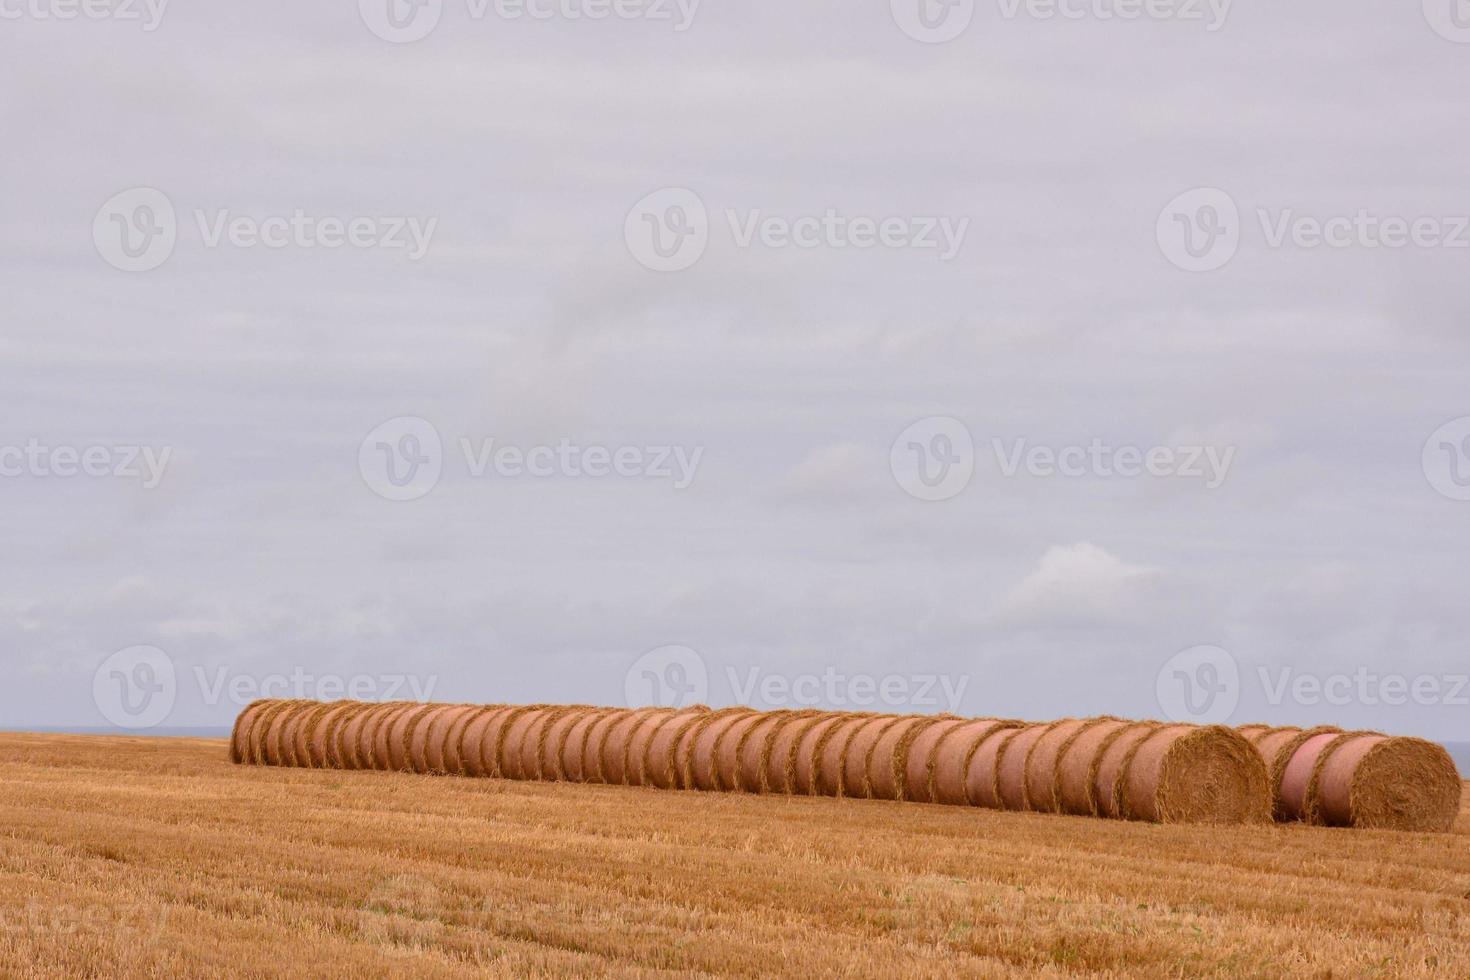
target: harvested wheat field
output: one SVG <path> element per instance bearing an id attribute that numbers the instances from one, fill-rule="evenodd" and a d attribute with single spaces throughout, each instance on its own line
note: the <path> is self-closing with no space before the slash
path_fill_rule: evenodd
<path id="1" fill-rule="evenodd" d="M 1265 824 L 1226 827 L 1169 825 L 876 800 L 662 791 L 656 788 L 232 765 L 225 741 L 0 734 L 4 888 L 0 890 L 0 976 L 525 976 L 1424 977 L 1470 977 L 1470 814 L 1463 809 L 1449 835 Z"/>

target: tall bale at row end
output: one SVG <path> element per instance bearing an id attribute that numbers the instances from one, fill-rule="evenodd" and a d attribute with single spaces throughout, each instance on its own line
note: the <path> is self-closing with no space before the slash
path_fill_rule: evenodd
<path id="1" fill-rule="evenodd" d="M 1328 826 L 1432 832 L 1450 831 L 1459 812 L 1463 784 L 1454 762 L 1443 746 L 1420 738 L 1365 735 L 1340 742 L 1326 755 L 1317 774 L 1314 811 Z"/>
<path id="2" fill-rule="evenodd" d="M 1284 766 L 1276 798 L 1278 819 L 1318 825 L 1443 833 L 1451 829 L 1459 811 L 1462 783 L 1454 762 L 1443 747 L 1423 739 L 1387 736 L 1373 732 L 1346 732 L 1330 729 L 1310 732 L 1293 740 L 1295 747 Z"/>
<path id="3" fill-rule="evenodd" d="M 1129 819 L 1168 823 L 1234 824 L 1264 822 L 1271 820 L 1271 802 L 1266 762 L 1245 737 L 1225 726 L 1194 726 L 1172 725 L 1160 727 L 1135 746 L 1123 772 L 1123 816 Z"/>

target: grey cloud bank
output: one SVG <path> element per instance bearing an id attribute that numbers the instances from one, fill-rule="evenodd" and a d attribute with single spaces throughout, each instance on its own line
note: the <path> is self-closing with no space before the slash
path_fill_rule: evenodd
<path id="1" fill-rule="evenodd" d="M 649 649 L 683 643 L 708 659 L 714 698 L 795 701 L 825 677 L 882 679 L 951 678 L 928 695 L 963 712 L 1049 717 L 1099 712 L 1156 716 L 1158 670 L 1181 649 L 1215 643 L 1239 659 L 1243 690 L 1232 720 L 1369 726 L 1463 740 L 1470 729 L 1457 697 L 1416 703 L 1412 680 L 1464 674 L 1466 513 L 1466 316 L 1462 252 L 1453 248 L 1296 248 L 1298 216 L 1407 218 L 1464 214 L 1463 47 L 1436 33 L 1417 4 L 1236 8 L 1216 32 L 1204 21 L 1040 22 L 983 5 L 970 28 L 943 44 L 917 44 L 883 4 L 848 11 L 702 4 L 689 31 L 636 21 L 551 18 L 491 29 L 454 2 L 420 41 L 386 44 L 351 7 L 206 2 L 170 9 L 157 32 L 22 17 L 0 37 L 4 179 L 14 192 L 0 210 L 0 448 L 75 447 L 154 447 L 134 478 L 0 478 L 9 561 L 0 566 L 0 646 L 15 681 L 0 691 L 0 726 L 101 724 L 92 676 L 113 652 L 148 643 L 172 658 L 178 685 L 168 725 L 228 724 L 234 679 L 436 677 L 436 699 L 619 702 L 630 665 Z M 657 188 L 697 189 L 718 229 L 697 262 L 671 274 L 639 264 L 623 237 L 630 206 Z M 98 206 L 125 188 L 167 188 L 183 227 L 168 259 L 139 275 L 108 264 L 92 239 Z M 434 420 L 449 474 L 418 500 L 384 499 L 358 472 L 364 433 L 404 415 Z M 1159 211 L 1183 191 L 1228 188 L 1248 233 L 1228 265 L 1191 273 L 1159 251 Z M 926 417 L 962 420 L 980 460 L 963 489 L 934 501 L 908 494 L 889 468 L 895 437 Z M 234 247 L 230 222 L 284 218 L 324 217 L 420 216 L 403 249 Z M 510 446 L 541 470 L 564 439 L 612 471 L 653 466 L 648 447 L 671 447 L 660 479 L 500 477 L 495 454 Z M 1319 701 L 1291 696 L 1297 676 L 1356 678 L 1359 670 L 1411 681 L 1406 704 L 1333 681 Z M 874 219 L 875 247 L 827 247 L 820 220 L 827 213 Z M 932 249 L 881 246 L 882 218 L 933 215 Z M 1282 248 L 1268 248 L 1255 208 L 1290 215 Z M 815 233 L 820 247 L 761 244 L 768 218 L 780 242 Z M 119 677 L 136 694 L 155 681 L 129 667 Z"/>

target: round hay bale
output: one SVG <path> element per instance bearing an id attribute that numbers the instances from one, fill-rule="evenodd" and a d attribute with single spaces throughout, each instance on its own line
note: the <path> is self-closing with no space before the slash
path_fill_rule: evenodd
<path id="1" fill-rule="evenodd" d="M 510 717 L 504 728 L 498 755 L 501 778 L 524 780 L 535 778 L 525 764 L 529 761 L 534 761 L 534 755 L 539 748 L 539 728 L 547 719 L 550 709 L 544 706 L 525 708 Z"/>
<path id="2" fill-rule="evenodd" d="M 992 809 L 1008 809 L 1001 788 L 1001 765 L 1015 739 L 1024 733 L 1037 727 L 1032 725 L 1021 725 L 1013 727 L 996 729 L 973 747 L 969 761 L 965 767 L 964 792 L 969 805 Z"/>
<path id="3" fill-rule="evenodd" d="M 670 709 L 655 707 L 645 707 L 630 711 L 608 730 L 602 746 L 601 764 L 604 780 L 610 784 L 630 785 L 632 777 L 632 761 L 630 751 L 634 734 L 638 727 L 651 718 L 662 717 L 672 713 Z"/>
<path id="4" fill-rule="evenodd" d="M 232 763 L 243 764 L 247 763 L 250 734 L 253 725 L 259 714 L 271 705 L 273 700 L 255 700 L 245 707 L 237 716 L 232 729 L 229 751 L 229 758 Z"/>
<path id="5" fill-rule="evenodd" d="M 411 730 L 418 720 L 434 709 L 437 705 L 412 702 L 406 708 L 395 715 L 387 727 L 387 768 L 391 771 L 399 772 L 410 771 L 409 758 L 409 741 Z"/>
<path id="6" fill-rule="evenodd" d="M 520 778 L 510 775 L 509 768 L 511 764 L 507 751 L 507 745 L 512 727 L 530 713 L 544 709 L 544 704 L 510 706 L 505 712 L 493 714 L 487 722 L 479 744 L 481 768 L 492 778 Z M 519 756 L 517 753 L 517 773 Z"/>
<path id="7" fill-rule="evenodd" d="M 792 792 L 802 795 L 815 795 L 817 791 L 817 778 L 819 751 L 829 733 L 846 719 L 846 715 L 826 711 L 805 729 L 794 747 L 790 780 L 794 788 Z"/>
<path id="8" fill-rule="evenodd" d="M 327 709 L 318 715 L 312 728 L 307 734 L 306 745 L 306 764 L 314 769 L 339 768 L 332 755 L 333 742 L 343 719 L 355 709 L 356 701 L 340 700 L 328 704 Z"/>
<path id="9" fill-rule="evenodd" d="M 903 716 L 881 715 L 857 728 L 844 750 L 841 779 L 843 795 L 863 799 L 872 798 L 872 785 L 870 773 L 870 765 L 877 747 L 884 736 L 906 720 Z"/>
<path id="10" fill-rule="evenodd" d="M 1058 766 L 1063 752 L 1071 747 L 1078 735 L 1097 720 L 1093 718 L 1065 718 L 1052 722 L 1041 736 L 1030 748 L 1025 759 L 1023 782 L 1025 807 L 1028 811 L 1054 813 L 1060 812 L 1057 791 Z"/>
<path id="11" fill-rule="evenodd" d="M 817 748 L 816 759 L 815 786 L 817 794 L 836 797 L 843 796 L 847 745 L 860 729 L 874 720 L 872 713 L 847 713 L 838 724 L 825 731 Z"/>
<path id="12" fill-rule="evenodd" d="M 936 802 L 932 793 L 932 780 L 935 752 L 941 740 L 952 731 L 967 723 L 964 719 L 940 717 L 930 726 L 918 733 L 909 747 L 904 774 L 904 798 L 918 802 Z"/>
<path id="13" fill-rule="evenodd" d="M 1032 747 L 1025 762 L 1025 804 L 1027 809 L 1038 812 L 1061 813 L 1058 787 L 1060 758 L 1084 731 L 1104 720 L 1099 718 L 1078 719 L 1064 719 L 1053 723 Z"/>
<path id="14" fill-rule="evenodd" d="M 302 765 L 297 760 L 297 751 L 306 752 L 306 742 L 301 737 L 301 729 L 307 726 L 322 708 L 322 701 L 308 701 L 291 711 L 281 728 L 281 765 Z"/>
<path id="15" fill-rule="evenodd" d="M 291 726 L 286 736 L 290 764 L 298 767 L 313 768 L 313 763 L 311 750 L 317 728 L 323 718 L 337 706 L 338 702 L 320 702 L 302 713 L 300 720 Z"/>
<path id="16" fill-rule="evenodd" d="M 719 790 L 717 752 L 718 746 L 723 736 L 733 725 L 754 713 L 751 709 L 741 706 L 710 713 L 700 718 L 687 734 L 688 748 L 685 772 L 685 787 L 707 791 Z"/>
<path id="17" fill-rule="evenodd" d="M 272 699 L 265 703 L 256 717 L 247 736 L 245 751 L 246 760 L 253 765 L 270 765 L 266 757 L 265 750 L 267 733 L 274 717 L 290 704 L 290 699 Z"/>
<path id="18" fill-rule="evenodd" d="M 1334 726 L 1320 726 L 1305 730 L 1293 727 L 1268 730 L 1256 733 L 1251 742 L 1263 757 L 1268 769 L 1268 779 L 1272 794 L 1274 815 L 1277 820 L 1291 820 L 1296 818 L 1288 815 L 1281 801 L 1281 787 L 1287 765 L 1300 747 L 1308 740 L 1319 734 L 1340 733 L 1341 729 Z"/>
<path id="19" fill-rule="evenodd" d="M 364 731 L 370 715 L 378 705 L 370 702 L 362 702 L 358 706 L 341 725 L 337 739 L 337 751 L 343 769 L 356 770 L 366 768 L 363 747 Z"/>
<path id="20" fill-rule="evenodd" d="M 1131 724 L 1118 733 L 1104 746 L 1094 768 L 1095 780 L 1093 795 L 1098 816 L 1116 819 L 1123 818 L 1123 776 L 1126 764 L 1137 745 L 1161 726 L 1158 722 L 1146 721 Z"/>
<path id="21" fill-rule="evenodd" d="M 451 747 L 451 736 L 458 722 L 467 720 L 476 710 L 476 706 L 461 704 L 447 705 L 431 717 L 423 727 L 423 752 L 422 759 L 423 771 L 438 774 L 448 774 L 458 772 L 458 759 L 456 748 L 453 767 L 448 760 Z"/>
<path id="22" fill-rule="evenodd" d="M 625 779 L 627 785 L 638 786 L 654 784 L 649 771 L 649 755 L 652 744 L 659 731 L 666 725 L 688 714 L 693 709 L 681 709 L 663 708 L 650 713 L 641 719 L 632 730 L 626 750 Z"/>
<path id="23" fill-rule="evenodd" d="M 591 783 L 604 783 L 609 782 L 603 770 L 603 747 L 610 729 L 624 720 L 631 714 L 631 709 L 610 709 L 595 721 L 589 731 L 583 746 L 584 755 L 582 766 L 583 781 Z"/>
<path id="24" fill-rule="evenodd" d="M 949 731 L 941 739 L 933 752 L 930 797 L 934 802 L 950 805 L 972 805 L 999 808 L 999 800 L 994 796 L 995 784 L 994 780 L 999 751 L 1023 726 L 1022 722 L 996 719 L 972 719 Z M 973 782 L 982 791 L 980 796 L 972 795 L 970 788 Z"/>
<path id="25" fill-rule="evenodd" d="M 905 778 L 908 754 L 913 741 L 921 731 L 937 723 L 940 719 L 929 716 L 901 716 L 897 723 L 884 731 L 869 754 L 865 765 L 868 783 L 868 796 L 875 799 L 904 800 Z"/>
<path id="26" fill-rule="evenodd" d="M 1124 815 L 1129 819 L 1162 823 L 1237 824 L 1269 821 L 1271 809 L 1268 774 L 1264 760 L 1245 737 L 1225 726 L 1170 725 L 1159 728 L 1135 746 L 1123 775 Z"/>
<path id="27" fill-rule="evenodd" d="M 480 706 L 462 726 L 455 751 L 461 770 L 468 777 L 487 777 L 491 774 L 485 768 L 481 750 L 487 730 L 492 720 L 508 711 L 513 710 L 513 706 L 505 705 Z"/>
<path id="28" fill-rule="evenodd" d="M 484 711 L 484 706 L 466 704 L 451 713 L 443 729 L 442 737 L 438 748 L 440 763 L 443 772 L 453 775 L 465 775 L 465 765 L 460 752 L 466 730 L 471 721 Z M 434 747 L 431 743 L 429 757 L 433 758 Z"/>
<path id="29" fill-rule="evenodd" d="M 1335 728 L 1311 733 L 1295 741 L 1295 746 L 1283 767 L 1276 798 L 1277 819 L 1289 821 L 1310 821 L 1310 791 L 1319 767 L 1330 746 L 1343 739 L 1352 737 L 1352 733 L 1345 733 Z"/>
<path id="30" fill-rule="evenodd" d="M 1120 734 L 1133 723 L 1121 719 L 1099 718 L 1079 733 L 1060 753 L 1056 768 L 1056 784 L 1055 793 L 1059 812 L 1076 815 L 1095 816 L 1099 815 L 1095 789 L 1098 769 L 1105 751 Z"/>
<path id="31" fill-rule="evenodd" d="M 573 724 L 589 706 L 576 705 L 553 709 L 553 716 L 542 729 L 536 762 L 536 771 L 540 779 L 548 781 L 560 781 L 564 779 L 562 768 L 562 749 Z"/>
<path id="32" fill-rule="evenodd" d="M 391 767 L 391 755 L 390 742 L 394 722 L 402 715 L 414 707 L 414 702 L 399 701 L 387 704 L 382 711 L 376 712 L 368 724 L 370 753 L 369 760 L 370 768 L 380 771 L 388 771 Z"/>
<path id="33" fill-rule="evenodd" d="M 769 793 L 797 794 L 795 771 L 797 748 L 804 735 L 827 716 L 826 712 L 814 709 L 807 709 L 782 716 L 778 721 L 770 740 L 764 772 L 765 784 Z"/>
<path id="34" fill-rule="evenodd" d="M 262 714 L 258 728 L 260 735 L 255 749 L 257 758 L 265 765 L 276 766 L 284 766 L 284 750 L 280 740 L 286 724 L 302 709 L 310 703 L 300 699 L 284 699 Z"/>
<path id="35" fill-rule="evenodd" d="M 854 711 L 822 734 L 822 741 L 817 747 L 817 794 L 824 796 L 841 796 L 847 788 L 847 746 L 862 728 L 876 719 L 871 711 Z M 883 720 L 892 716 L 882 716 Z"/>
<path id="36" fill-rule="evenodd" d="M 612 713 L 613 709 L 595 708 L 579 713 L 573 722 L 562 748 L 561 769 L 564 779 L 571 782 L 590 782 L 589 773 L 584 767 L 587 756 L 589 737 L 594 725 Z"/>
<path id="37" fill-rule="evenodd" d="M 1268 732 L 1273 730 L 1272 726 L 1261 724 L 1251 724 L 1247 725 L 1236 726 L 1236 730 L 1254 744 L 1255 744 L 1258 738 Z"/>
<path id="38" fill-rule="evenodd" d="M 1459 812 L 1463 784 L 1455 764 L 1443 746 L 1419 738 L 1360 735 L 1340 743 L 1327 755 L 1318 775 L 1316 795 L 1321 822 L 1329 826 L 1426 832 L 1449 832 Z"/>
<path id="39" fill-rule="evenodd" d="M 695 705 L 683 709 L 665 718 L 657 720 L 643 756 L 644 762 L 644 782 L 662 789 L 677 789 L 680 784 L 680 767 L 678 757 L 678 749 L 682 738 L 700 719 L 711 713 L 709 708 L 703 705 Z"/>
<path id="40" fill-rule="evenodd" d="M 1019 731 L 999 749 L 996 772 L 998 794 L 1004 809 L 1022 811 L 1031 809 L 1027 795 L 1027 766 L 1031 751 L 1045 735 L 1058 726 L 1061 722 L 1030 724 Z"/>
<path id="41" fill-rule="evenodd" d="M 413 714 L 405 724 L 403 738 L 403 770 L 422 774 L 429 772 L 425 756 L 427 745 L 426 739 L 427 729 L 433 718 L 455 706 L 439 703 L 426 703 L 424 711 Z"/>
<path id="42" fill-rule="evenodd" d="M 778 760 L 773 769 L 772 761 L 776 736 L 786 724 L 794 719 L 809 717 L 812 713 L 810 709 L 795 710 L 784 709 L 764 714 L 760 723 L 746 732 L 738 746 L 737 788 L 747 792 L 766 794 L 773 791 L 773 781 L 779 779 L 784 785 L 789 751 Z"/>
<path id="43" fill-rule="evenodd" d="M 739 750 L 744 741 L 767 716 L 764 712 L 752 711 L 735 719 L 730 725 L 721 729 L 716 739 L 714 751 L 715 765 L 715 782 L 718 789 L 724 791 L 735 791 L 739 789 Z"/>

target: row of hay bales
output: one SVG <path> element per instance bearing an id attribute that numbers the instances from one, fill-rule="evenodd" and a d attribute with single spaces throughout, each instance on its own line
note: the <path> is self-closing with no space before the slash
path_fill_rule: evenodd
<path id="1" fill-rule="evenodd" d="M 762 712 L 742 707 L 714 710 L 705 707 L 620 709 L 586 706 L 329 702 L 270 700 L 252 703 L 237 718 L 230 755 L 238 763 L 344 769 L 371 769 L 692 789 L 903 800 L 1174 823 L 1246 823 L 1271 819 L 1268 765 L 1245 737 L 1230 728 L 1140 722 L 1104 717 L 1031 724 L 1010 720 L 798 710 Z"/>
<path id="2" fill-rule="evenodd" d="M 1251 725 L 1239 728 L 1266 761 L 1277 821 L 1300 821 L 1316 825 L 1443 832 L 1450 830 L 1460 809 L 1462 782 L 1456 766 L 1443 746 L 1417 738 L 1386 736 L 1378 732 L 1346 731 L 1330 726 L 1304 728 Z"/>

